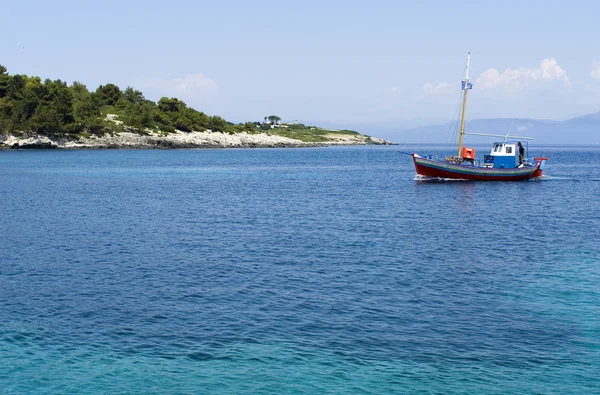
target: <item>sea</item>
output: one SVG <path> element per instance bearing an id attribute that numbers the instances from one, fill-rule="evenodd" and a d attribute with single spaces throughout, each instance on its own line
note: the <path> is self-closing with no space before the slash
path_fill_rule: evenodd
<path id="1" fill-rule="evenodd" d="M 548 156 L 543 178 L 524 182 L 417 181 L 409 151 L 442 156 L 455 152 L 450 146 L 371 146 L 279 149 L 0 151 L 0 394 L 600 394 L 600 146 L 533 147 L 530 156 Z"/>

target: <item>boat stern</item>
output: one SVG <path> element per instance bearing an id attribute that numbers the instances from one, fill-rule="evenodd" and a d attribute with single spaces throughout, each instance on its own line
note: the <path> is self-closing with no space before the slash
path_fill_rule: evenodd
<path id="1" fill-rule="evenodd" d="M 533 159 L 537 162 L 537 168 L 532 175 L 532 178 L 535 178 L 542 177 L 543 170 L 545 163 L 548 159 L 547 157 L 537 157 Z"/>

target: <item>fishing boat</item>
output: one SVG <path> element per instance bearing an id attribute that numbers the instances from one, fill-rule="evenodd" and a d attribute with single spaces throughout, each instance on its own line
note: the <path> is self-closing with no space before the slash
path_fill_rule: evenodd
<path id="1" fill-rule="evenodd" d="M 467 97 L 467 92 L 474 86 L 469 80 L 470 52 L 467 57 L 465 78 L 462 82 L 463 96 L 457 156 L 446 156 L 444 160 L 434 159 L 430 156 L 421 156 L 413 152 L 412 155 L 417 175 L 422 178 L 457 179 L 495 181 L 516 181 L 527 180 L 541 177 L 544 165 L 548 158 L 542 157 L 528 158 L 528 145 L 526 141 L 524 146 L 519 140 L 531 140 L 531 138 L 515 136 L 465 132 L 465 116 Z M 474 148 L 463 146 L 463 135 L 502 137 L 502 141 L 493 143 L 492 148 L 489 155 L 485 155 L 482 160 L 476 158 Z"/>

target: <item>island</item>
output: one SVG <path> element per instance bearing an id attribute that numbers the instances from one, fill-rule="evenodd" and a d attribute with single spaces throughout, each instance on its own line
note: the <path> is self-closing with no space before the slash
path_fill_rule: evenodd
<path id="1" fill-rule="evenodd" d="M 0 149 L 43 149 L 48 148 L 71 149 L 86 149 L 217 148 L 280 147 L 303 147 L 337 145 L 363 145 L 372 144 L 387 145 L 395 143 L 349 130 L 326 129 L 297 122 L 281 122 L 281 117 L 274 115 L 265 116 L 261 121 L 238 123 L 229 122 L 217 115 L 209 115 L 190 107 L 180 99 L 163 97 L 157 103 L 145 98 L 141 92 L 131 87 L 122 90 L 115 84 L 102 85 L 92 92 L 82 83 L 74 82 L 70 85 L 63 81 L 47 79 L 43 81 L 40 77 L 15 74 L 10 76 L 5 66 L 0 65 Z"/>

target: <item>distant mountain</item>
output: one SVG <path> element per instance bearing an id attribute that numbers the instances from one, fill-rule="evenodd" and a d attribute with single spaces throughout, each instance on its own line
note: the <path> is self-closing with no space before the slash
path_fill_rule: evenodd
<path id="1" fill-rule="evenodd" d="M 510 132 L 510 136 L 521 136 L 534 138 L 535 144 L 600 144 L 600 112 L 561 121 L 541 120 L 523 118 L 513 119 L 478 119 L 465 121 L 465 131 L 475 133 L 481 133 L 505 135 Z M 457 140 L 452 138 L 458 135 L 459 122 L 450 122 L 444 124 L 424 126 L 397 131 L 393 133 L 389 130 L 382 132 L 386 137 L 400 143 L 449 143 Z M 484 141 L 485 137 L 468 136 L 469 141 Z"/>

